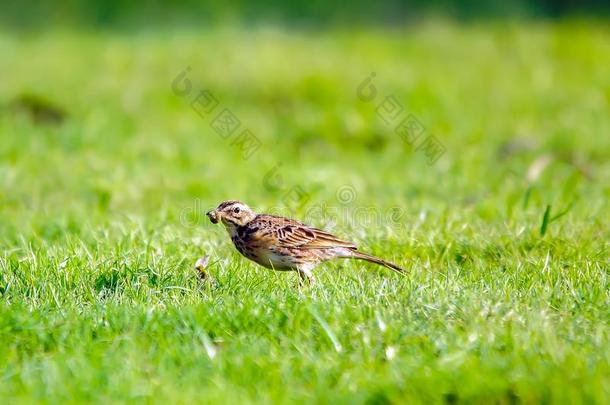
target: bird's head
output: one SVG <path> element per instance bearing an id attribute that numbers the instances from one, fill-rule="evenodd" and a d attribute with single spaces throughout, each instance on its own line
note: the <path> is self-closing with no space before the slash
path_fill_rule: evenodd
<path id="1" fill-rule="evenodd" d="M 228 201 L 221 202 L 217 208 L 206 213 L 211 222 L 214 223 L 222 222 L 225 227 L 229 230 L 233 230 L 239 226 L 245 226 L 256 217 L 256 213 L 249 208 L 246 204 L 236 200 L 228 200 Z"/>

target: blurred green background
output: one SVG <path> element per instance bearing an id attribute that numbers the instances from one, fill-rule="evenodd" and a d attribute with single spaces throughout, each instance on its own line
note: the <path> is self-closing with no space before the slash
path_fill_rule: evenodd
<path id="1" fill-rule="evenodd" d="M 1 6 L 0 21 L 5 25 L 17 28 L 39 28 L 54 24 L 69 25 L 87 28 L 97 27 L 129 28 L 146 26 L 151 29 L 175 25 L 216 26 L 229 22 L 249 25 L 272 22 L 288 26 L 301 25 L 311 26 L 346 25 L 385 25 L 398 26 L 415 22 L 424 17 L 443 16 L 463 20 L 486 18 L 555 18 L 573 15 L 607 16 L 610 10 L 610 4 L 603 0 L 509 0 L 493 2 L 481 0 L 434 0 L 430 1 L 416 0 L 394 0 L 379 2 L 360 0 L 351 1 L 348 5 L 341 1 L 291 1 L 269 0 L 258 2 L 239 0 L 218 1 L 177 0 L 170 3 L 154 0 L 133 2 L 122 0 L 99 1 L 73 0 L 54 2 L 39 0 L 30 1 L 25 7 L 22 1 L 6 0 Z"/>
<path id="2" fill-rule="evenodd" d="M 0 349 L 0 397 L 15 403 L 99 402 L 394 403 L 605 403 L 610 395 L 610 317 L 608 200 L 610 193 L 610 30 L 607 1 L 416 2 L 241 2 L 74 2 L 4 1 L 0 4 Z M 410 272 L 404 279 L 377 267 L 355 262 L 330 263 L 319 268 L 315 287 L 298 289 L 295 275 L 267 271 L 238 256 L 223 228 L 210 224 L 202 214 L 224 199 L 241 199 L 257 210 L 286 213 L 355 241 L 362 249 L 403 265 Z M 203 254 L 211 255 L 210 271 L 217 283 L 202 285 L 192 266 Z M 215 117 L 226 108 L 241 124 L 232 135 L 214 126 Z M 407 116 L 418 120 L 413 133 L 396 129 Z M 443 153 L 420 146 L 432 138 Z"/>

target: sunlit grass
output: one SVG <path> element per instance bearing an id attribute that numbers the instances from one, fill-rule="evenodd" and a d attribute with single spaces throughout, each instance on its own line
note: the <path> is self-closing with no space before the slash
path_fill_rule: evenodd
<path id="1" fill-rule="evenodd" d="M 387 33 L 379 31 L 305 33 L 270 29 L 128 34 L 59 32 L 20 38 L 8 32 L 0 41 L 0 195 L 0 397 L 26 402 L 133 400 L 227 402 L 311 401 L 351 403 L 473 401 L 601 403 L 610 395 L 608 213 L 610 174 L 610 31 L 599 24 L 567 23 L 460 27 L 438 23 Z M 407 278 L 367 264 L 344 261 L 319 267 L 316 286 L 299 290 L 295 274 L 270 272 L 239 257 L 222 228 L 207 223 L 201 213 L 227 198 L 241 199 L 260 210 L 286 212 L 354 240 L 365 250 L 397 262 L 410 270 Z M 447 152 L 433 165 L 421 151 L 403 141 L 375 112 L 380 102 L 391 94 L 445 146 Z M 247 160 L 231 138 L 223 140 L 189 104 L 199 90 L 208 90 L 262 142 L 260 148 Z M 209 253 L 215 285 L 201 285 L 192 266 L 201 255 Z M 378 97 L 368 103 L 357 98 L 357 87 L 374 71 Z M 187 97 L 174 94 L 171 81 L 188 66 L 192 91 Z M 46 119 L 32 110 L 46 107 L 66 114 L 58 119 Z"/>

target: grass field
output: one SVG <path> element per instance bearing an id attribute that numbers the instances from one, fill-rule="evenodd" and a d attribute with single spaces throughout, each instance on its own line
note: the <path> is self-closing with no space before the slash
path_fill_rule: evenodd
<path id="1" fill-rule="evenodd" d="M 511 403 L 607 403 L 610 393 L 609 214 L 610 176 L 610 29 L 604 22 L 560 22 L 460 26 L 444 22 L 429 22 L 412 29 L 308 32 L 273 28 L 188 30 L 172 32 L 102 33 L 59 31 L 19 36 L 9 31 L 0 35 L 0 315 L 0 397 L 11 402 L 217 402 L 452 403 L 461 401 Z M 210 224 L 202 214 L 224 199 L 243 199 L 257 210 L 288 213 L 356 241 L 364 250 L 397 262 L 409 270 L 407 278 L 365 263 L 343 261 L 319 267 L 316 286 L 298 289 L 296 274 L 270 272 L 238 256 L 223 228 Z M 395 133 L 396 121 L 383 122 L 401 108 L 381 103 L 392 95 L 404 109 L 397 121 L 411 113 L 446 151 L 436 162 Z M 225 139 L 213 130 L 214 115 L 226 108 L 242 123 L 238 131 Z M 202 284 L 193 269 L 194 262 L 207 253 L 216 284 Z M 217 110 L 201 116 L 190 104 L 202 91 Z M 367 101 L 358 87 L 374 72 L 375 100 Z M 247 127 L 259 146 L 245 149 L 236 136 Z"/>

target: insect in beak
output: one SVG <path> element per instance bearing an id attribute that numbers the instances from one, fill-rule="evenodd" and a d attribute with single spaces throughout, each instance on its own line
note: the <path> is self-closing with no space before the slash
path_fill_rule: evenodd
<path id="1" fill-rule="evenodd" d="M 206 215 L 210 220 L 211 222 L 215 224 L 218 223 L 218 218 L 217 214 L 215 210 L 211 210 L 206 213 Z"/>

